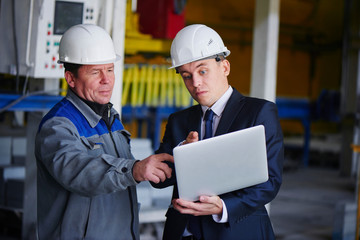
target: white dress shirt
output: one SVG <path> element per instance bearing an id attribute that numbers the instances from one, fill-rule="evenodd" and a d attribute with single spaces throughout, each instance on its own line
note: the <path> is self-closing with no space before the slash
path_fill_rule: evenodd
<path id="1" fill-rule="evenodd" d="M 230 85 L 228 89 L 221 97 L 221 98 L 212 105 L 211 108 L 214 113 L 214 116 L 212 124 L 212 132 L 213 130 L 212 136 L 214 136 L 221 118 L 222 117 L 222 113 L 233 91 L 233 89 Z M 212 215 L 214 221 L 218 223 L 224 223 L 228 222 L 228 214 L 226 206 L 223 200 L 221 199 L 223 207 L 222 216 L 220 216 L 216 214 Z M 203 113 L 203 115 L 201 123 L 201 134 L 198 134 L 200 135 L 202 140 L 205 134 L 205 123 L 204 119 L 205 113 L 208 108 L 207 106 L 201 106 Z M 191 234 L 186 227 L 185 230 L 183 234 L 183 236 L 187 236 L 191 235 Z M 185 140 L 179 144 L 180 146 Z"/>
<path id="2" fill-rule="evenodd" d="M 232 87 L 230 85 L 228 89 L 222 96 L 222 97 L 211 106 L 211 110 L 214 112 L 214 116 L 212 124 L 212 132 L 213 130 L 212 136 L 214 136 L 221 118 L 224 109 L 233 91 Z M 212 215 L 214 221 L 220 223 L 224 223 L 228 221 L 228 215 L 226 206 L 223 200 L 220 201 L 222 201 L 223 209 L 223 213 L 221 217 L 217 215 Z M 205 134 L 205 123 L 204 119 L 205 113 L 209 107 L 205 106 L 200 106 L 202 107 L 203 115 L 203 119 L 201 122 L 201 138 L 202 140 Z"/>

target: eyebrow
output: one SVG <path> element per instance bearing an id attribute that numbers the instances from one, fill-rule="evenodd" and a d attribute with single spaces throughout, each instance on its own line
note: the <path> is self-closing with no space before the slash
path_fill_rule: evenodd
<path id="1" fill-rule="evenodd" d="M 207 64 L 202 62 L 203 63 L 201 63 L 194 68 L 196 69 L 203 66 L 207 66 Z"/>
<path id="2" fill-rule="evenodd" d="M 204 66 L 207 66 L 207 64 L 203 62 L 200 62 L 199 64 L 195 66 L 195 69 L 197 69 Z M 185 73 L 189 73 L 189 72 L 184 70 L 183 72 L 180 67 L 179 72 L 181 74 Z"/>
<path id="3" fill-rule="evenodd" d="M 90 69 L 88 70 L 90 71 L 98 71 L 103 69 L 103 67 L 94 67 Z M 111 67 L 106 67 L 105 70 L 112 69 L 115 67 L 113 66 L 109 66 Z"/>

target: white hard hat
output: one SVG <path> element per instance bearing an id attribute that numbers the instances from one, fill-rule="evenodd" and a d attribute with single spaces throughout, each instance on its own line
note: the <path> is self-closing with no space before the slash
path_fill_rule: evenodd
<path id="1" fill-rule="evenodd" d="M 115 53 L 114 46 L 113 42 L 109 34 L 102 28 L 98 26 L 90 24 L 80 24 L 71 27 L 65 32 L 60 41 L 59 50 L 59 58 L 58 63 L 71 63 L 85 65 L 97 65 L 102 64 L 113 63 L 121 58 Z"/>
<path id="2" fill-rule="evenodd" d="M 175 68 L 181 66 L 185 64 L 217 55 L 221 55 L 225 57 L 230 55 L 230 51 L 225 47 L 223 42 L 221 38 L 217 32 L 210 28 L 204 25 L 200 24 L 195 24 L 187 26 L 178 32 L 173 41 L 171 47 L 171 52 L 172 66 L 169 68 Z"/>

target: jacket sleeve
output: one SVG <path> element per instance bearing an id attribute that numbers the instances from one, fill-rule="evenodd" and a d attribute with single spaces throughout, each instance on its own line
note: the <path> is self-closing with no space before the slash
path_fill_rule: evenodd
<path id="1" fill-rule="evenodd" d="M 191 131 L 195 131 L 199 132 L 200 127 L 201 123 L 201 119 L 202 113 L 200 105 L 196 105 L 191 107 L 174 113 L 169 116 L 165 131 L 164 136 L 158 150 L 157 149 L 156 153 L 167 153 L 173 156 L 173 149 L 186 139 L 186 138 Z M 157 184 L 151 183 L 153 187 L 160 188 L 164 188 L 170 186 L 174 186 L 173 197 L 176 198 L 178 197 L 176 179 L 175 165 L 172 163 L 167 163 L 172 169 L 172 174 L 171 178 Z"/>
<path id="2" fill-rule="evenodd" d="M 114 154 L 110 155 L 105 152 L 100 140 L 98 145 L 93 142 L 89 142 L 86 138 L 80 137 L 75 126 L 69 119 L 62 117 L 55 117 L 48 120 L 43 124 L 36 137 L 35 150 L 38 165 L 42 165 L 38 169 L 46 169 L 51 176 L 61 185 L 69 191 L 77 193 L 86 196 L 91 196 L 123 190 L 130 186 L 137 184 L 132 175 L 132 168 L 135 160 L 131 158 L 119 158 Z M 124 144 L 127 144 L 124 138 Z"/>
<path id="3" fill-rule="evenodd" d="M 258 209 L 273 200 L 277 194 L 281 185 L 282 179 L 282 172 L 284 156 L 283 151 L 283 135 L 278 117 L 276 105 L 270 102 L 266 102 L 261 108 L 256 115 L 253 125 L 264 125 L 265 129 L 268 165 L 269 178 L 267 182 L 261 184 L 225 194 L 220 196 L 224 201 L 228 210 L 229 222 L 231 224 L 242 220 L 253 213 Z"/>
<path id="4" fill-rule="evenodd" d="M 171 155 L 173 155 L 173 148 L 180 143 L 176 143 L 176 140 L 173 139 L 177 137 L 173 134 L 174 132 L 173 126 L 174 116 L 175 115 L 171 114 L 168 119 L 168 120 L 163 138 L 158 150 L 156 150 L 155 154 L 163 153 L 167 153 Z M 172 169 L 172 173 L 171 178 L 166 179 L 164 182 L 160 182 L 156 184 L 157 183 L 150 182 L 153 187 L 158 188 L 164 188 L 175 185 L 176 181 L 176 176 L 174 163 L 166 162 L 171 169 Z"/>

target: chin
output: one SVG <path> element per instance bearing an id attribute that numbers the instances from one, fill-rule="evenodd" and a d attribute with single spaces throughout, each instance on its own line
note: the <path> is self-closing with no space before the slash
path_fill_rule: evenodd
<path id="1" fill-rule="evenodd" d="M 199 100 L 196 100 L 199 104 L 204 106 L 208 106 L 208 101 L 201 100 L 203 101 Z"/>
<path id="2" fill-rule="evenodd" d="M 110 102 L 110 99 L 103 99 L 96 101 L 100 104 L 106 104 Z"/>

